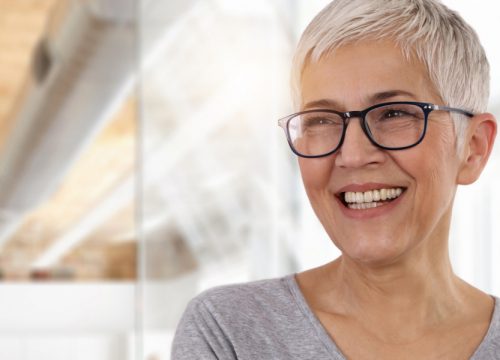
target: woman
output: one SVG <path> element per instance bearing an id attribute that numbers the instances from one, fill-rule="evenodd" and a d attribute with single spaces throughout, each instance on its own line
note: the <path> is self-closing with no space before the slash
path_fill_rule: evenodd
<path id="1" fill-rule="evenodd" d="M 448 237 L 454 196 L 458 185 L 470 184 L 478 178 L 489 157 L 496 133 L 496 122 L 493 114 L 485 113 L 489 89 L 489 65 L 476 34 L 458 15 L 435 0 L 336 0 L 322 10 L 305 30 L 297 49 L 293 68 L 298 112 L 280 120 L 292 149 L 297 155 L 304 186 L 314 211 L 332 240 L 342 253 L 339 258 L 323 266 L 279 279 L 215 288 L 191 300 L 178 328 L 172 352 L 175 359 L 500 359 L 500 301 L 461 280 L 453 273 L 448 254 Z"/>

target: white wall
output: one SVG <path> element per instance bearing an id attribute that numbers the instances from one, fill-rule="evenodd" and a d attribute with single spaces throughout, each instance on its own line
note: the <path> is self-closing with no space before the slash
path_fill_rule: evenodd
<path id="1" fill-rule="evenodd" d="M 99 283 L 95 284 L 61 283 L 14 283 L 0 285 L 0 359 L 11 360 L 122 360 L 133 359 L 132 352 L 134 343 L 135 287 L 134 283 Z"/>

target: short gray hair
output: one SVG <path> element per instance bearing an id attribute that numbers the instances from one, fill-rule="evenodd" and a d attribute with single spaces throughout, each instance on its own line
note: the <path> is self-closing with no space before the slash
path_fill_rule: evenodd
<path id="1" fill-rule="evenodd" d="M 396 42 L 406 57 L 415 56 L 427 69 L 430 80 L 446 105 L 463 108 L 474 113 L 481 113 L 486 111 L 489 95 L 489 64 L 482 46 L 476 33 L 457 12 L 451 10 L 437 0 L 335 0 L 326 6 L 311 22 L 302 35 L 295 53 L 292 70 L 292 88 L 295 105 L 299 105 L 301 76 L 306 65 L 334 52 L 339 47 L 359 41 L 388 39 Z M 469 123 L 453 115 L 457 138 L 457 149 L 461 149 L 461 141 Z"/>

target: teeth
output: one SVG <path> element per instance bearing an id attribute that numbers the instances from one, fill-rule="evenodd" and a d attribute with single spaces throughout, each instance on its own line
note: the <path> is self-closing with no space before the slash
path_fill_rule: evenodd
<path id="1" fill-rule="evenodd" d="M 381 188 L 380 193 L 381 200 L 385 201 L 387 199 L 388 191 L 387 189 L 382 189 Z"/>
<path id="2" fill-rule="evenodd" d="M 380 205 L 380 203 L 374 202 L 371 202 L 367 203 L 359 203 L 349 204 L 349 208 L 354 209 L 359 209 L 357 210 L 365 209 L 374 208 Z"/>
<path id="3" fill-rule="evenodd" d="M 383 201 L 397 198 L 402 194 L 403 190 L 402 188 L 391 188 L 385 189 L 370 190 L 365 192 L 344 192 L 344 200 L 348 203 L 350 208 L 357 209 L 365 209 L 375 207 L 377 206 L 379 201 Z"/>

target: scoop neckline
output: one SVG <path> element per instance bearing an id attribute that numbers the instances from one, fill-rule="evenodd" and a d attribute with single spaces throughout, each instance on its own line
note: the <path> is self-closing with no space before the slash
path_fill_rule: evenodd
<path id="1" fill-rule="evenodd" d="M 347 360 L 347 359 L 325 328 L 321 323 L 316 315 L 312 310 L 306 300 L 298 284 L 296 277 L 296 273 L 286 275 L 285 279 L 296 303 L 304 315 L 309 321 L 321 341 L 329 352 L 334 355 L 336 360 Z M 488 346 L 487 344 L 495 337 L 497 332 L 500 332 L 500 300 L 497 296 L 490 295 L 494 301 L 494 308 L 487 331 L 482 340 L 469 359 L 474 360 L 476 356 L 480 354 Z"/>

